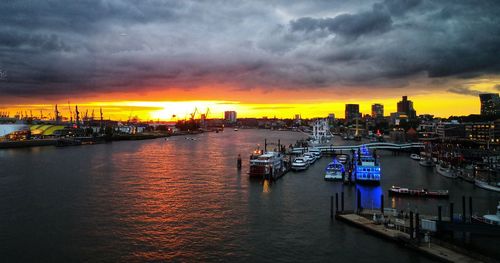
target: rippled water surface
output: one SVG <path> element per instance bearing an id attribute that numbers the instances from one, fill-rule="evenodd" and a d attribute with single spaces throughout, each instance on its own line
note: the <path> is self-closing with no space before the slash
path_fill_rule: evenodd
<path id="1" fill-rule="evenodd" d="M 339 222 L 331 222 L 329 216 L 329 196 L 344 189 L 341 184 L 323 181 L 323 171 L 329 159 L 323 158 L 306 172 L 290 173 L 274 184 L 248 178 L 248 156 L 258 143 L 263 144 L 265 137 L 272 143 L 278 140 L 287 145 L 304 136 L 299 133 L 255 130 L 226 131 L 222 133 L 208 133 L 191 137 L 172 137 L 167 140 L 161 139 L 64 148 L 49 147 L 9 150 L 0 150 L 0 261 L 122 261 L 266 261 L 270 262 L 303 261 L 314 262 L 355 260 L 359 262 L 425 262 L 429 260 L 412 251 L 372 236 Z M 494 209 L 499 195 L 475 188 L 470 185 L 437 176 L 406 156 L 393 156 L 384 152 L 382 159 L 383 179 L 381 187 L 362 189 L 364 207 L 377 206 L 380 202 L 379 196 L 393 184 L 416 187 L 445 188 L 458 193 L 451 198 L 458 204 L 462 193 L 474 196 L 478 209 Z M 386 198 L 386 206 L 406 207 L 410 205 L 423 211 L 434 212 L 438 203 L 446 205 L 447 201 L 413 201 Z M 353 208 L 354 187 L 346 188 L 346 208 Z M 240 173 L 236 168 L 237 154 L 242 154 L 244 167 Z"/>

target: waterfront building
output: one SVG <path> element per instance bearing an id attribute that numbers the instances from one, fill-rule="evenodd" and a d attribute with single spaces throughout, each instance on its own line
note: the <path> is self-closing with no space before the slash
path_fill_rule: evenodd
<path id="1" fill-rule="evenodd" d="M 490 122 L 486 122 L 466 123 L 465 126 L 466 136 L 469 140 L 481 143 L 500 143 L 500 119 Z"/>
<path id="2" fill-rule="evenodd" d="M 372 104 L 371 109 L 372 112 L 371 115 L 375 120 L 379 120 L 383 118 L 384 116 L 384 105 L 376 103 L 377 104 Z"/>
<path id="3" fill-rule="evenodd" d="M 481 94 L 479 95 L 481 104 L 481 115 L 486 116 L 495 116 L 500 114 L 500 101 L 499 94 L 497 93 L 484 93 L 486 94 Z"/>
<path id="4" fill-rule="evenodd" d="M 441 139 L 461 139 L 466 137 L 465 126 L 464 124 L 459 123 L 456 121 L 452 121 L 450 122 L 441 122 L 437 124 L 436 128 L 436 132 L 437 136 Z"/>
<path id="5" fill-rule="evenodd" d="M 236 111 L 225 111 L 224 114 L 224 120 L 228 123 L 236 123 L 237 119 L 237 115 Z"/>
<path id="6" fill-rule="evenodd" d="M 394 112 L 396 113 L 391 113 L 390 116 L 391 124 L 394 125 L 400 125 L 401 122 L 409 120 L 408 119 L 408 115 L 404 112 Z"/>
<path id="7" fill-rule="evenodd" d="M 355 119 L 360 118 L 361 116 L 359 110 L 359 104 L 346 104 L 345 107 L 345 122 L 347 123 L 355 121 Z"/>
<path id="8" fill-rule="evenodd" d="M 408 119 L 412 120 L 416 118 L 416 112 L 413 107 L 413 102 L 410 100 L 408 100 L 407 96 L 402 96 L 402 100 L 397 103 L 397 111 L 400 112 L 405 113 L 408 118 Z"/>
<path id="9" fill-rule="evenodd" d="M 335 115 L 334 113 L 330 113 L 328 116 L 328 123 L 331 127 L 334 123 L 335 121 Z"/>

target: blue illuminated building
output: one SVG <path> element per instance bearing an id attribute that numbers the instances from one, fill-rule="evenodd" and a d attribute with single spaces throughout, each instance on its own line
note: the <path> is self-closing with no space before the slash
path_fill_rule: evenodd
<path id="1" fill-rule="evenodd" d="M 363 145 L 359 151 L 355 152 L 354 158 L 355 167 L 354 171 L 355 173 L 355 177 L 356 183 L 363 184 L 376 184 L 376 185 L 380 184 L 381 172 L 380 165 L 375 155 L 376 154 L 371 154 L 367 147 Z"/>

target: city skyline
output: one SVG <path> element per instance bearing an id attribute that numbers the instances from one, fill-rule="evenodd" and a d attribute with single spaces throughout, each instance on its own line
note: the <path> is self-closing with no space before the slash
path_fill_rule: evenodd
<path id="1" fill-rule="evenodd" d="M 201 109 L 211 108 L 212 113 L 221 115 L 225 110 L 235 110 L 243 117 L 277 116 L 290 118 L 298 112 L 305 117 L 325 116 L 331 112 L 342 117 L 344 104 L 358 103 L 362 113 L 370 113 L 372 103 L 384 103 L 386 112 L 395 112 L 394 105 L 402 95 L 410 96 L 419 112 L 440 116 L 480 114 L 480 103 L 477 94 L 496 92 L 500 89 L 500 65 L 496 57 L 500 48 L 498 7 L 493 0 L 479 5 L 463 1 L 350 1 L 273 2 L 253 1 L 228 4 L 222 1 L 215 1 L 209 4 L 195 1 L 170 2 L 166 1 L 136 2 L 123 0 L 97 3 L 90 9 L 80 3 L 55 2 L 26 4 L 22 1 L 0 4 L 2 21 L 0 28 L 0 111 L 50 110 L 53 105 L 80 104 L 84 109 L 102 107 L 114 119 L 126 119 L 131 113 L 143 119 L 169 119 L 173 116 L 186 116 L 197 107 Z M 24 17 L 30 17 L 29 22 L 20 21 Z"/>

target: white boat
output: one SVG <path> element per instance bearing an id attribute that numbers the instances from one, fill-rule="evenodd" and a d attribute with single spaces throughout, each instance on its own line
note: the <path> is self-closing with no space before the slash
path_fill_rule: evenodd
<path id="1" fill-rule="evenodd" d="M 325 174 L 324 179 L 327 180 L 341 180 L 343 179 L 343 175 L 345 172 L 344 166 L 336 159 L 333 160 L 333 161 L 328 164 L 325 170 Z"/>
<path id="2" fill-rule="evenodd" d="M 314 154 L 314 155 L 316 159 L 320 159 L 322 157 L 321 150 L 318 148 L 312 147 L 314 148 L 309 148 L 308 151 L 310 153 Z"/>
<path id="3" fill-rule="evenodd" d="M 492 191 L 499 192 L 500 192 L 500 185 L 498 183 L 495 185 L 490 184 L 487 182 L 482 180 L 476 179 L 475 180 L 475 185 L 481 188 Z"/>
<path id="4" fill-rule="evenodd" d="M 293 160 L 291 168 L 295 171 L 299 171 L 308 169 L 309 165 L 309 162 L 303 157 L 298 157 Z"/>
<path id="5" fill-rule="evenodd" d="M 303 158 L 311 165 L 312 164 L 316 161 L 316 156 L 312 153 L 308 153 L 310 152 L 303 154 Z"/>
<path id="6" fill-rule="evenodd" d="M 341 164 L 342 163 L 343 165 L 347 164 L 348 160 L 348 156 L 346 155 L 341 154 L 343 155 L 338 155 L 337 158 Z"/>
<path id="7" fill-rule="evenodd" d="M 435 166 L 435 164 L 433 160 L 431 158 L 425 157 L 420 160 L 419 164 L 425 167 L 431 167 Z"/>
<path id="8" fill-rule="evenodd" d="M 234 128 L 234 131 L 238 131 L 238 128 Z"/>
<path id="9" fill-rule="evenodd" d="M 249 173 L 251 177 L 259 177 L 275 179 L 283 174 L 284 168 L 284 157 L 281 153 L 277 152 L 266 152 L 264 153 L 256 151 L 251 155 L 250 160 L 250 169 Z"/>
<path id="10" fill-rule="evenodd" d="M 448 164 L 439 163 L 436 167 L 436 169 L 437 173 L 445 177 L 450 178 L 452 179 L 457 178 L 458 175 L 452 171 L 452 170 Z"/>
<path id="11" fill-rule="evenodd" d="M 421 157 L 417 154 L 411 154 L 410 157 L 411 159 L 420 161 L 421 159 Z"/>
<path id="12" fill-rule="evenodd" d="M 332 133 L 330 132 L 330 128 L 328 122 L 328 120 L 324 119 L 319 119 L 314 122 L 312 134 L 310 136 L 310 143 L 312 146 L 323 145 L 328 145 L 333 137 Z"/>
<path id="13" fill-rule="evenodd" d="M 496 214 L 490 215 L 485 215 L 480 217 L 478 216 L 473 216 L 472 219 L 477 222 L 492 225 L 500 226 L 500 201 L 499 204 L 498 203 Z"/>

